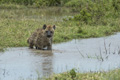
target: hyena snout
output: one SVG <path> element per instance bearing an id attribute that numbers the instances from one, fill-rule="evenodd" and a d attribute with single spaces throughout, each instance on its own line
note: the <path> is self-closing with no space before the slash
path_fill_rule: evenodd
<path id="1" fill-rule="evenodd" d="M 49 38 L 53 36 L 53 32 L 51 31 L 46 31 L 46 36 Z"/>

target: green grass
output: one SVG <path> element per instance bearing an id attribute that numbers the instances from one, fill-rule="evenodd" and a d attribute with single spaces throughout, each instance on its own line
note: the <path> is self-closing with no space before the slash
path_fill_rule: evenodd
<path id="1" fill-rule="evenodd" d="M 119 77 L 120 73 L 120 69 L 116 69 L 108 72 L 95 72 L 81 73 L 76 73 L 73 68 L 71 71 L 59 74 L 55 74 L 49 78 L 45 79 L 46 80 L 120 80 L 120 75 Z"/>
<path id="2" fill-rule="evenodd" d="M 6 4 L 0 4 L 0 9 L 19 9 L 26 8 L 25 5 L 20 5 L 9 3 L 10 4 L 4 3 Z"/>
<path id="3" fill-rule="evenodd" d="M 2 48 L 10 47 L 27 46 L 28 46 L 27 42 L 26 41 L 31 34 L 33 32 L 38 28 L 42 28 L 43 24 L 52 25 L 54 25 L 55 24 L 57 28 L 56 27 L 54 38 L 54 43 L 57 43 L 66 41 L 71 40 L 75 38 L 84 38 L 97 37 L 106 36 L 114 33 L 120 31 L 120 25 L 119 23 L 120 19 L 109 19 L 107 22 L 109 23 L 106 25 L 87 25 L 78 21 L 67 21 L 61 20 L 67 16 L 71 16 L 76 14 L 77 13 L 72 13 L 69 8 L 61 7 L 52 7 L 46 8 L 48 7 L 42 8 L 29 8 L 24 6 L 25 8 L 20 7 L 15 9 L 10 8 L 8 7 L 1 9 L 0 14 L 0 42 L 0 50 L 4 49 Z"/>
<path id="4" fill-rule="evenodd" d="M 40 25 L 40 22 L 33 19 L 34 20 L 25 20 L 27 19 L 20 20 L 16 20 L 12 19 L 14 20 L 4 19 L 6 20 L 1 20 L 0 23 L 0 37 L 1 35 L 0 42 L 1 40 L 0 46 L 9 47 L 23 46 L 27 46 L 27 42 L 26 41 L 29 36 L 30 36 L 33 31 L 40 27 L 45 23 L 43 22 L 42 21 Z M 57 27 L 55 33 L 54 39 L 54 43 L 56 43 L 70 40 L 74 38 L 84 38 L 95 37 L 99 37 L 109 35 L 113 33 L 114 32 L 119 31 L 120 28 L 118 27 L 100 26 L 91 26 L 87 25 L 77 26 L 75 22 L 65 22 L 67 23 L 61 22 L 56 22 L 56 24 L 55 24 Z M 49 22 L 48 23 L 49 25 Z"/>

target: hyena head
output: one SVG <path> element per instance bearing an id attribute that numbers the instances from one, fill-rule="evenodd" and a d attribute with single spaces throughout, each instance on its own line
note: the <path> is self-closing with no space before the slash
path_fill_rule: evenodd
<path id="1" fill-rule="evenodd" d="M 46 37 L 49 38 L 50 38 L 54 35 L 54 31 L 56 27 L 55 25 L 51 26 L 49 25 L 48 27 L 45 23 L 43 26 L 43 29 Z"/>

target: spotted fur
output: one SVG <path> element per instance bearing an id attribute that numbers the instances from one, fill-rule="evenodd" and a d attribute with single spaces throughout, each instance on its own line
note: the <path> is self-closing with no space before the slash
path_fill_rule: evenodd
<path id="1" fill-rule="evenodd" d="M 29 48 L 33 48 L 35 45 L 36 49 L 42 49 L 46 47 L 47 47 L 48 50 L 51 50 L 52 48 L 52 40 L 54 35 L 54 31 L 56 27 L 55 26 L 55 25 L 52 26 L 48 25 L 50 26 L 45 25 L 44 24 L 42 29 L 38 29 L 31 35 L 27 41 L 29 45 Z"/>

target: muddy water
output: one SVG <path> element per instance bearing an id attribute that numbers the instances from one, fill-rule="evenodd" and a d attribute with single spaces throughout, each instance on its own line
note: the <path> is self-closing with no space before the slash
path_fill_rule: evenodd
<path id="1" fill-rule="evenodd" d="M 51 51 L 45 51 L 47 50 L 41 51 L 43 50 L 28 49 L 28 47 L 22 47 L 12 48 L 8 48 L 5 52 L 1 52 L 0 55 L 0 80 L 9 80 L 28 79 L 34 79 L 38 77 L 44 76 L 48 76 L 47 77 L 53 74 L 54 73 L 59 73 L 67 71 L 73 68 L 75 68 L 80 72 L 99 71 L 108 71 L 116 68 L 120 68 L 120 45 L 120 33 L 117 33 L 117 34 L 106 37 L 99 38 L 95 38 L 75 40 L 70 41 L 59 44 L 54 44 L 53 46 L 53 50 Z"/>

